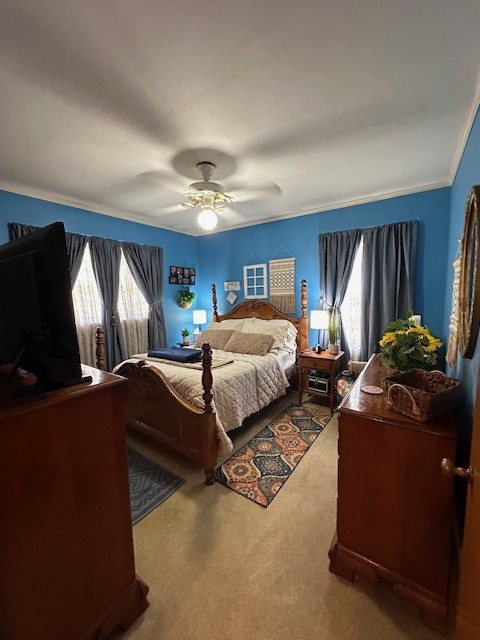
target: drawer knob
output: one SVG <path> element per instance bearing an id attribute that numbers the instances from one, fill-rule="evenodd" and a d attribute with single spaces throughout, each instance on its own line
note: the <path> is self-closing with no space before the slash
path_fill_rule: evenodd
<path id="1" fill-rule="evenodd" d="M 470 467 L 467 469 L 460 467 L 455 467 L 454 463 L 449 458 L 443 458 L 441 464 L 441 471 L 444 476 L 448 477 L 452 477 L 456 475 L 473 483 L 473 469 Z"/>

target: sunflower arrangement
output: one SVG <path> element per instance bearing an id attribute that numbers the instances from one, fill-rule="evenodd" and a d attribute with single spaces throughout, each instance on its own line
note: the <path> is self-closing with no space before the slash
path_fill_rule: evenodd
<path id="1" fill-rule="evenodd" d="M 414 368 L 431 369 L 437 364 L 437 353 L 442 345 L 442 341 L 432 335 L 429 329 L 423 326 L 417 326 L 408 318 L 394 321 L 389 323 L 380 342 L 381 352 L 387 366 L 403 371 Z"/>

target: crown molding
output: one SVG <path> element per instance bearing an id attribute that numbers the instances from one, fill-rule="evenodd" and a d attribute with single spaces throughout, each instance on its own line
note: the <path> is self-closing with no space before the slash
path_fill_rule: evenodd
<path id="1" fill-rule="evenodd" d="M 56 193 L 22 186 L 10 183 L 0 182 L 0 190 L 24 196 L 31 197 L 61 205 L 122 219 L 173 232 L 195 237 L 200 237 L 247 227 L 279 221 L 286 219 L 335 210 L 408 195 L 451 186 L 451 181 L 445 180 L 439 182 L 396 191 L 373 194 L 369 196 L 340 202 L 332 202 L 306 210 L 291 211 L 272 217 L 265 218 L 226 227 L 217 230 L 194 233 L 182 231 L 154 223 L 150 220 L 138 214 L 127 213 L 113 208 L 103 207 L 87 201 L 81 201 L 62 196 Z"/>
<path id="2" fill-rule="evenodd" d="M 99 214 L 134 222 L 148 226 L 195 237 L 197 234 L 186 231 L 180 231 L 176 229 L 155 223 L 140 214 L 130 213 L 108 207 L 104 207 L 92 202 L 73 199 L 56 193 L 12 183 L 4 182 L 0 182 L 0 190 L 24 196 L 38 199 L 73 208 L 80 209 Z"/>
<path id="3" fill-rule="evenodd" d="M 455 179 L 468 140 L 480 103 L 480 72 L 478 73 L 474 91 L 466 117 L 463 126 L 461 134 L 451 166 L 449 177 L 450 186 L 452 185 Z"/>
<path id="4" fill-rule="evenodd" d="M 199 233 L 196 236 L 206 236 L 242 228 L 279 221 L 286 219 L 319 213 L 384 200 L 447 187 L 451 187 L 451 183 L 447 180 L 443 181 L 396 191 L 374 194 L 373 195 L 341 202 L 327 204 L 306 210 L 289 212 L 276 216 L 236 225 L 223 228 L 216 231 Z"/>

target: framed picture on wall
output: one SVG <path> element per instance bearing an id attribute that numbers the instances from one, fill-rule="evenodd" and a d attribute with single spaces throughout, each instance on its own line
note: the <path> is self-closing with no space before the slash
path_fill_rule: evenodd
<path id="1" fill-rule="evenodd" d="M 240 281 L 228 281 L 224 282 L 224 290 L 227 291 L 240 291 L 241 287 L 240 285 Z"/>
<path id="2" fill-rule="evenodd" d="M 196 272 L 195 268 L 186 267 L 170 266 L 169 269 L 169 284 L 191 285 L 195 285 L 195 280 Z"/>

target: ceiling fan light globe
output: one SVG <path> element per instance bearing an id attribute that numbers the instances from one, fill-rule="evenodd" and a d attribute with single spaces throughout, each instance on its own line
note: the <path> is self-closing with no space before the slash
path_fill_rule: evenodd
<path id="1" fill-rule="evenodd" d="M 197 219 L 199 226 L 203 229 L 207 231 L 211 231 L 216 227 L 218 220 L 217 216 L 213 210 L 207 208 L 202 210 Z"/>

